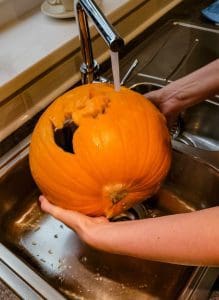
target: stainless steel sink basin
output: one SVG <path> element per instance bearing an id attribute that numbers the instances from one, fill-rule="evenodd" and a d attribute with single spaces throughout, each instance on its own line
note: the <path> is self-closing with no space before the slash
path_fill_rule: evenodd
<path id="1" fill-rule="evenodd" d="M 181 116 L 181 128 L 179 136 L 176 138 L 186 144 L 191 145 L 198 148 L 203 149 L 215 151 L 219 151 L 219 132 L 217 129 L 219 122 L 219 102 L 205 101 L 190 108 L 183 112 Z"/>
<path id="2" fill-rule="evenodd" d="M 200 268 L 152 262 L 121 256 L 117 256 L 94 250 L 80 241 L 74 232 L 61 223 L 50 216 L 41 212 L 37 202 L 39 192 L 30 174 L 28 162 L 28 150 L 27 148 L 2 166 L 0 170 L 0 242 L 37 274 L 67 298 L 72 299 L 131 299 L 177 299 L 185 288 L 187 282 Z M 143 217 L 156 217 L 161 215 L 186 212 L 218 205 L 219 183 L 219 173 L 214 169 L 190 155 L 174 150 L 172 167 L 166 180 L 158 194 L 143 203 L 143 210 L 147 213 Z M 48 292 L 45 299 L 52 299 Z M 129 218 L 129 214 L 134 215 L 130 211 L 125 219 Z M 16 273 L 16 265 L 14 269 Z"/>

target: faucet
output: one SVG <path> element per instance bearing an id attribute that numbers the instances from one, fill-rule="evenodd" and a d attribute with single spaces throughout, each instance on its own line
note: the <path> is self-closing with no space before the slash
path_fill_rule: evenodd
<path id="1" fill-rule="evenodd" d="M 114 29 L 109 23 L 94 1 L 92 0 L 74 0 L 74 10 L 76 14 L 76 20 L 78 25 L 79 31 L 79 35 L 81 44 L 81 48 L 83 60 L 80 69 L 82 77 L 82 84 L 89 83 L 96 81 L 104 81 L 99 75 L 99 66 L 93 57 L 92 47 L 87 17 L 88 15 L 94 23 L 96 28 L 106 43 L 111 51 L 115 52 L 119 52 L 124 45 L 123 39 L 118 35 Z"/>

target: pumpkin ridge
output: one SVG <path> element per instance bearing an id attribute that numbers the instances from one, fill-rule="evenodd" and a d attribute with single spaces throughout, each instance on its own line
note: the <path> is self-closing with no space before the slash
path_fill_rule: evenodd
<path id="1" fill-rule="evenodd" d="M 102 185 L 103 177 L 103 176 L 100 171 L 102 170 L 98 170 L 96 171 L 95 161 L 92 160 L 88 154 L 90 153 L 86 151 L 86 158 L 83 153 L 83 162 L 80 158 L 79 160 L 79 149 L 76 153 L 75 157 L 80 167 L 87 175 L 88 176 L 92 178 L 93 177 L 95 177 L 95 180 L 99 183 L 97 184 Z M 79 132 L 78 130 L 78 134 L 79 136 Z M 81 141 L 82 139 L 80 135 Z"/>
<path id="2" fill-rule="evenodd" d="M 77 190 L 82 190 L 84 189 L 84 185 L 86 185 L 86 182 L 83 184 L 79 182 L 81 181 L 76 179 L 78 178 L 74 177 L 69 177 L 68 175 L 70 170 L 66 173 L 64 170 L 60 169 L 61 168 L 57 165 L 56 160 L 51 160 L 53 156 L 47 155 L 47 161 L 51 161 L 53 168 L 59 172 L 63 173 L 60 175 L 66 180 L 66 184 L 63 185 L 63 187 L 65 187 L 69 184 L 67 182 L 71 183 L 74 187 L 75 185 L 77 186 Z M 63 160 L 64 158 L 64 156 L 71 156 L 71 159 L 73 159 L 72 154 L 66 152 L 59 147 L 57 145 L 57 150 L 62 152 Z M 44 150 L 48 149 L 47 153 L 49 153 L 49 149 L 47 143 L 46 144 L 42 138 L 39 142 L 40 143 L 41 141 L 42 145 L 41 147 L 45 148 L 44 149 Z M 42 169 L 45 169 L 45 164 L 43 160 L 38 160 L 38 164 L 40 164 L 42 165 Z M 55 176 L 56 172 L 57 171 L 53 172 L 52 171 L 51 177 Z M 55 143 L 52 137 L 51 138 L 52 142 L 54 142 Z M 48 171 L 44 171 L 45 175 L 47 172 Z M 86 175 L 92 178 L 89 174 Z M 41 177 L 42 175 L 44 173 L 41 173 Z M 48 177 L 47 181 L 49 179 Z M 39 146 L 40 148 L 40 145 Z M 52 162 L 53 161 L 53 164 Z"/>

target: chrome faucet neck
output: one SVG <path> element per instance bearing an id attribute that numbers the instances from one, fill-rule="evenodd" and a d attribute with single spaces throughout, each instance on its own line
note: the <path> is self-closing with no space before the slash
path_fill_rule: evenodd
<path id="1" fill-rule="evenodd" d="M 76 15 L 77 22 L 79 30 L 79 35 L 81 43 L 81 47 L 83 62 L 80 69 L 82 76 L 82 83 L 90 83 L 97 79 L 99 75 L 98 73 L 99 67 L 93 57 L 93 53 L 88 23 L 87 16 L 89 16 L 94 23 L 96 28 L 104 40 L 111 51 L 118 52 L 124 46 L 124 42 L 122 38 L 118 35 L 113 27 L 109 23 L 103 14 L 93 0 L 75 0 L 74 3 Z"/>

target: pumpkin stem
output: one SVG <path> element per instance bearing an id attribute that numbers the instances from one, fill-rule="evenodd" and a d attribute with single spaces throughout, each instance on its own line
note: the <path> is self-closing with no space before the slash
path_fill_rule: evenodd
<path id="1" fill-rule="evenodd" d="M 113 185 L 108 185 L 104 187 L 104 193 L 106 197 L 111 199 L 113 205 L 119 202 L 123 199 L 125 198 L 128 193 L 128 192 L 124 185 L 122 184 L 111 184 Z"/>

